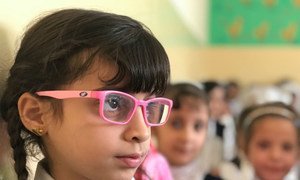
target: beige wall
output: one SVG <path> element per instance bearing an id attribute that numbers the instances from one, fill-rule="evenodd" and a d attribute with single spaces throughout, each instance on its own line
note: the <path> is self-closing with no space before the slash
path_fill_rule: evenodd
<path id="1" fill-rule="evenodd" d="M 192 80 L 194 81 L 206 79 L 216 79 L 223 80 L 234 79 L 238 80 L 243 84 L 247 84 L 255 82 L 262 83 L 271 83 L 283 77 L 289 77 L 300 82 L 300 48 L 290 47 L 209 47 L 204 45 L 200 47 L 191 46 L 187 47 L 183 46 L 174 46 L 176 47 L 165 46 L 170 57 L 172 69 L 172 81 Z M 105 0 L 47 0 L 40 1 L 34 0 L 12 0 L 8 1 L 4 0 L 0 0 L 0 65 L 5 64 L 11 59 L 18 45 L 22 34 L 27 24 L 40 14 L 48 10 L 70 7 L 78 7 L 98 9 L 106 11 L 128 15 L 133 17 L 143 22 L 151 28 L 156 36 L 160 38 L 160 31 L 167 31 L 163 24 L 157 24 L 154 14 L 157 7 L 162 3 L 169 0 L 121 0 L 117 1 Z M 0 72 L 0 76 L 3 76 L 3 72 Z M 187 2 L 191 3 L 194 1 L 190 0 Z M 205 36 L 204 32 L 201 36 Z M 204 2 L 205 0 L 199 1 Z"/>
<path id="2" fill-rule="evenodd" d="M 189 79 L 195 81 L 199 80 L 212 79 L 226 80 L 233 79 L 240 81 L 241 83 L 245 85 L 253 83 L 272 83 L 282 78 L 290 78 L 300 82 L 300 48 L 294 47 L 204 47 L 200 48 L 172 48 L 168 49 L 169 54 L 172 66 L 172 80 L 182 80 Z"/>

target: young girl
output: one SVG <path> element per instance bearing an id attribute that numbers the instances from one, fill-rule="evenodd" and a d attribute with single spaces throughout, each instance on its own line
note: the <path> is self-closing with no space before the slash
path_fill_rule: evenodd
<path id="1" fill-rule="evenodd" d="M 15 161 L 15 170 L 19 180 L 27 180 L 26 158 L 36 152 L 36 145 L 40 148 L 45 158 L 38 163 L 35 179 L 131 179 L 138 167 L 144 159 L 150 147 L 150 126 L 159 126 L 166 122 L 173 102 L 165 98 L 155 97 L 162 95 L 169 80 L 169 63 L 167 55 L 164 49 L 157 39 L 140 23 L 128 17 L 119 15 L 89 10 L 73 9 L 67 9 L 55 12 L 41 19 L 26 32 L 18 51 L 7 82 L 7 87 L 1 100 L 1 109 L 3 118 L 8 124 L 8 131 Z"/>
<path id="2" fill-rule="evenodd" d="M 237 169 L 231 168 L 231 171 L 227 164 L 227 173 L 223 167 L 223 173 L 221 173 L 225 179 L 235 177 L 239 179 L 254 179 L 254 178 L 262 180 L 268 179 L 273 180 L 294 179 L 298 179 L 292 168 L 295 166 L 298 158 L 299 148 L 299 132 L 298 128 L 299 122 L 297 113 L 290 106 L 277 102 L 273 102 L 254 106 L 248 108 L 243 111 L 238 125 L 240 138 L 238 138 L 239 145 L 246 156 L 247 157 L 240 156 L 239 160 L 236 164 Z M 254 170 L 254 174 L 250 172 Z"/>
<path id="3" fill-rule="evenodd" d="M 204 177 L 204 171 L 202 168 L 201 161 L 199 161 L 199 155 L 205 140 L 207 131 L 208 115 L 207 97 L 203 91 L 194 85 L 187 83 L 180 83 L 178 84 L 170 85 L 167 89 L 165 96 L 173 100 L 174 104 L 169 120 L 163 128 L 154 128 L 154 133 L 157 141 L 158 151 L 162 153 L 167 159 L 170 164 L 173 178 L 177 180 L 182 179 L 200 179 Z"/>

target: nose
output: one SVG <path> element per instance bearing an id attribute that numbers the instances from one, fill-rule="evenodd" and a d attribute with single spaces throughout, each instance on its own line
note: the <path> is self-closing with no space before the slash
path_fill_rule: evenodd
<path id="1" fill-rule="evenodd" d="M 270 152 L 270 155 L 273 160 L 279 160 L 282 154 L 281 149 L 279 148 L 273 147 Z"/>
<path id="2" fill-rule="evenodd" d="M 140 143 L 145 141 L 150 140 L 151 135 L 151 131 L 150 126 L 147 126 L 144 119 L 142 109 L 139 107 L 138 107 L 132 118 L 127 125 L 127 127 L 125 133 L 125 139 L 128 141 L 134 141 Z"/>
<path id="3" fill-rule="evenodd" d="M 193 131 L 190 129 L 188 128 L 190 127 L 184 127 L 181 131 L 181 136 L 180 134 L 181 139 L 183 142 L 187 142 L 192 141 L 192 135 Z"/>

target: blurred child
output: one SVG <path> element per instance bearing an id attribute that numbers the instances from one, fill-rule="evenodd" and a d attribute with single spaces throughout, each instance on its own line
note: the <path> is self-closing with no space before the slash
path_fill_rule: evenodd
<path id="1" fill-rule="evenodd" d="M 239 131 L 238 134 L 238 144 L 241 149 L 240 156 L 233 161 L 232 166 L 228 164 L 221 167 L 221 176 L 226 179 L 243 179 L 248 180 L 257 178 L 263 180 L 271 179 L 269 180 L 298 179 L 296 174 L 293 170 L 293 168 L 296 164 L 298 158 L 299 148 L 299 134 L 297 125 L 298 123 L 298 115 L 292 107 L 278 102 L 271 102 L 249 107 L 242 112 L 238 126 Z"/>
<path id="2" fill-rule="evenodd" d="M 172 101 L 162 97 L 169 80 L 169 62 L 166 52 L 160 43 L 146 27 L 139 22 L 129 17 L 120 15 L 91 10 L 77 9 L 64 9 L 50 14 L 40 19 L 31 27 L 26 32 L 17 53 L 7 81 L 7 85 L 1 100 L 1 110 L 3 119 L 7 122 L 7 128 L 13 150 L 14 165 L 18 180 L 27 180 L 29 173 L 26 164 L 27 158 L 40 149 L 45 158 L 39 162 L 35 176 L 36 180 L 71 180 L 91 179 L 128 180 L 132 179 L 137 169 L 144 159 L 150 148 L 151 126 L 160 126 L 166 122 L 172 106 Z"/>
<path id="3" fill-rule="evenodd" d="M 215 81 L 206 81 L 202 83 L 202 84 L 206 93 L 207 93 L 209 101 L 209 107 L 210 115 L 208 125 L 208 136 L 204 148 L 203 153 L 204 161 L 206 162 L 206 166 L 210 169 L 212 174 L 218 175 L 217 168 L 222 161 L 226 160 L 230 160 L 235 157 L 236 154 L 235 149 L 236 151 L 235 136 L 236 132 L 235 127 L 235 121 L 230 111 L 227 103 L 225 97 L 225 89 L 223 85 Z"/>
<path id="4" fill-rule="evenodd" d="M 207 98 L 204 92 L 195 85 L 187 83 L 180 83 L 171 85 L 166 89 L 165 97 L 172 99 L 174 104 L 169 120 L 164 126 L 164 128 L 156 127 L 154 129 L 154 133 L 156 137 L 158 150 L 165 156 L 170 164 L 172 174 L 175 180 L 185 180 L 202 179 L 205 175 L 205 171 L 202 167 L 199 158 L 199 154 L 203 146 L 207 134 L 208 112 Z"/>
<path id="5" fill-rule="evenodd" d="M 240 88 L 241 88 L 237 82 L 235 81 L 230 81 L 226 83 L 225 88 L 226 93 L 225 98 L 227 102 L 230 113 L 231 113 L 236 121 L 241 111 L 242 107 L 241 101 L 240 98 Z"/>

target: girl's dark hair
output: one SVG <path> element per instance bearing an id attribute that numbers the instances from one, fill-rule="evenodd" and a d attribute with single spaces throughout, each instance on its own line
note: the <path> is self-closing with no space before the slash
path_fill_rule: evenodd
<path id="1" fill-rule="evenodd" d="M 206 105 L 208 102 L 208 98 L 205 92 L 197 86 L 190 83 L 178 83 L 174 84 L 169 84 L 167 88 L 165 93 L 165 97 L 166 97 L 173 100 L 173 109 L 180 109 L 184 99 L 187 97 L 192 97 L 196 100 L 202 100 Z"/>
<path id="2" fill-rule="evenodd" d="M 246 108 L 241 112 L 237 125 L 237 129 L 241 132 L 246 144 L 250 141 L 253 132 L 253 128 L 258 121 L 266 117 L 282 117 L 288 119 L 294 124 L 297 131 L 298 138 L 298 140 L 300 136 L 299 125 L 299 116 L 295 109 L 291 106 L 283 103 L 281 102 L 271 102 L 267 103 L 250 106 Z"/>
<path id="3" fill-rule="evenodd" d="M 147 28 L 139 22 L 126 16 L 90 10 L 76 9 L 68 9 L 55 12 L 41 19 L 37 22 L 25 33 L 9 75 L 6 88 L 3 94 L 0 107 L 3 119 L 7 122 L 11 145 L 13 149 L 13 154 L 15 162 L 15 169 L 19 180 L 23 180 L 27 179 L 28 175 L 26 168 L 26 157 L 30 148 L 35 144 L 42 148 L 41 138 L 33 134 L 25 128 L 20 120 L 17 104 L 19 97 L 26 92 L 34 93 L 41 90 L 53 90 L 58 89 L 63 85 L 69 84 L 84 76 L 94 62 L 98 60 L 111 62 L 117 66 L 117 72 L 115 76 L 108 80 L 100 80 L 110 87 L 121 84 L 120 89 L 127 92 L 147 92 L 158 95 L 162 95 L 168 83 L 170 71 L 168 57 L 163 47 Z M 52 106 L 61 108 L 60 104 L 58 100 L 53 100 Z"/>

